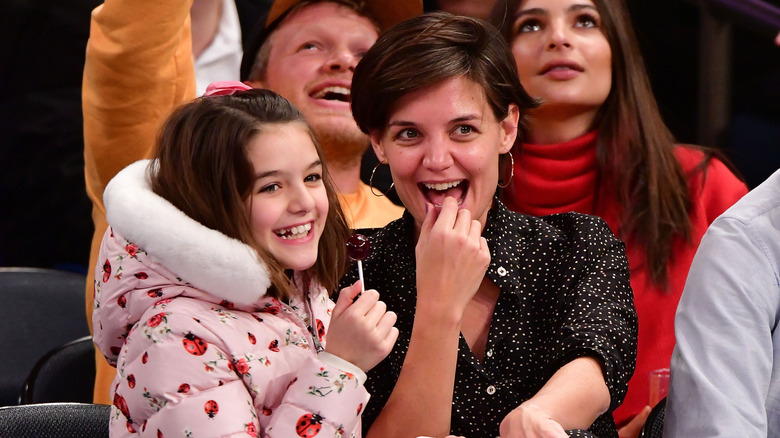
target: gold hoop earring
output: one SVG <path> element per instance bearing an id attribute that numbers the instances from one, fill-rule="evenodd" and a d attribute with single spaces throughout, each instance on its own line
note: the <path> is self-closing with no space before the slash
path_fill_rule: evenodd
<path id="1" fill-rule="evenodd" d="M 387 195 L 385 194 L 389 193 L 389 191 L 393 189 L 394 185 L 393 181 L 390 186 L 385 192 L 381 192 L 377 194 L 373 185 L 373 180 L 376 171 L 379 166 L 386 163 L 384 163 L 380 161 L 376 164 L 371 173 L 371 175 L 369 181 L 369 187 L 372 194 L 377 197 L 382 197 Z"/>
<path id="2" fill-rule="evenodd" d="M 510 175 L 505 184 L 502 185 L 500 182 L 497 184 L 499 188 L 503 189 L 509 186 L 513 177 L 514 171 L 514 165 L 513 156 L 511 152 L 511 151 L 506 154 L 509 156 L 510 160 Z"/>

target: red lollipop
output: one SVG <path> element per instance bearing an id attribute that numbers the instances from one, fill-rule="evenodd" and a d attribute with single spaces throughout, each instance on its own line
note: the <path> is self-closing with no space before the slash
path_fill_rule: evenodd
<path id="1" fill-rule="evenodd" d="M 346 245 L 348 256 L 355 261 L 360 261 L 368 257 L 370 253 L 370 241 L 365 235 L 354 233 L 348 240 Z"/>
<path id="2" fill-rule="evenodd" d="M 348 256 L 353 260 L 357 261 L 358 267 L 359 278 L 361 282 L 361 293 L 365 291 L 365 288 L 363 279 L 362 260 L 368 257 L 370 253 L 370 243 L 368 238 L 364 235 L 355 233 L 348 240 L 346 244 Z M 357 299 L 359 295 L 354 298 Z"/>

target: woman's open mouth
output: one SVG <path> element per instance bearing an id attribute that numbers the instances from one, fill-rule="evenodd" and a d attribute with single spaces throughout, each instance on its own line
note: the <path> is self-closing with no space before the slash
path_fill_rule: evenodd
<path id="1" fill-rule="evenodd" d="M 427 201 L 434 205 L 436 207 L 441 207 L 446 197 L 452 197 L 458 201 L 458 205 L 462 205 L 468 191 L 469 183 L 467 180 L 456 180 L 458 181 L 453 181 L 438 183 L 420 183 L 419 185 L 420 189 Z"/>

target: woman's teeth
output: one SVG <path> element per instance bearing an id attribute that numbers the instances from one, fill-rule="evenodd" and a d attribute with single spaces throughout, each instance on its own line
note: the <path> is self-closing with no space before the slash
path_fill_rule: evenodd
<path id="1" fill-rule="evenodd" d="M 311 223 L 305 223 L 307 224 L 292 227 L 287 229 L 276 233 L 283 239 L 288 240 L 300 238 L 306 236 L 311 229 Z"/>
<path id="2" fill-rule="evenodd" d="M 457 186 L 463 181 L 452 181 L 454 182 L 442 183 L 434 183 L 436 184 L 429 183 L 425 183 L 424 185 L 427 189 L 432 190 L 443 191 Z"/>

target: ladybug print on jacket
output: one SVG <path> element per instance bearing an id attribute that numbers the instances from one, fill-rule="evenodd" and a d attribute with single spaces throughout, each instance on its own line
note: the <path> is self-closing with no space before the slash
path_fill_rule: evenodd
<path id="1" fill-rule="evenodd" d="M 321 430 L 322 417 L 317 414 L 307 413 L 300 417 L 296 425 L 296 433 L 301 437 L 308 438 L 316 436 Z"/>
<path id="2" fill-rule="evenodd" d="M 318 337 L 321 342 L 326 334 L 325 329 L 323 322 L 320 319 L 316 319 L 316 324 Z"/>
<path id="3" fill-rule="evenodd" d="M 217 414 L 219 409 L 218 406 L 217 402 L 213 400 L 210 400 L 206 402 L 204 406 L 204 410 L 209 417 L 209 418 L 213 418 Z"/>
<path id="4" fill-rule="evenodd" d="M 148 278 L 148 274 L 144 272 L 139 272 L 134 274 L 135 277 L 141 280 L 144 280 Z"/>
<path id="5" fill-rule="evenodd" d="M 114 394 L 113 401 L 113 405 L 118 408 L 121 413 L 127 418 L 128 424 L 132 422 L 127 404 L 125 400 L 122 396 L 118 394 Z"/>
<path id="6" fill-rule="evenodd" d="M 108 259 L 107 258 L 103 265 L 103 275 L 102 279 L 104 283 L 108 281 L 111 275 L 112 270 L 111 265 Z"/>
<path id="7" fill-rule="evenodd" d="M 158 288 L 150 290 L 147 293 L 148 296 L 152 298 L 157 298 L 162 296 L 163 295 L 162 290 L 161 288 Z"/>
<path id="8" fill-rule="evenodd" d="M 130 389 L 133 389 L 135 386 L 135 382 L 136 384 L 135 378 L 133 374 L 129 374 L 127 378 L 127 384 Z"/>
<path id="9" fill-rule="evenodd" d="M 273 340 L 269 345 L 269 349 L 274 352 L 278 352 L 280 351 L 278 345 L 279 345 L 278 340 Z"/>
<path id="10" fill-rule="evenodd" d="M 249 342 L 253 345 L 257 344 L 256 343 L 256 339 L 255 335 L 254 335 L 250 332 L 248 332 L 248 336 Z"/>
<path id="11" fill-rule="evenodd" d="M 180 393 L 188 393 L 190 390 L 190 385 L 186 383 L 183 383 L 178 387 L 177 392 Z"/>
<path id="12" fill-rule="evenodd" d="M 182 341 L 185 349 L 191 354 L 198 356 L 202 355 L 206 352 L 207 348 L 207 343 L 200 338 L 190 332 L 188 332 Z"/>
<path id="13" fill-rule="evenodd" d="M 142 357 L 142 363 L 145 364 L 147 363 L 148 359 L 148 352 L 144 352 L 144 353 Z"/>
<path id="14" fill-rule="evenodd" d="M 265 303 L 264 307 L 263 308 L 258 310 L 259 312 L 273 314 L 271 315 L 275 315 L 279 313 L 281 309 L 281 306 L 277 304 Z"/>

